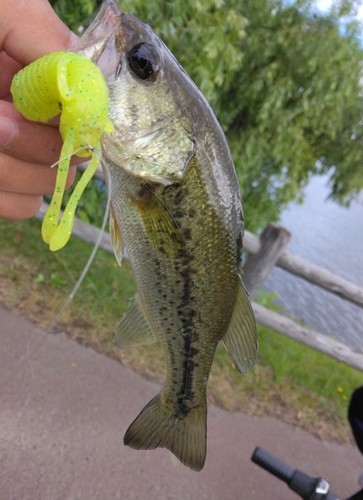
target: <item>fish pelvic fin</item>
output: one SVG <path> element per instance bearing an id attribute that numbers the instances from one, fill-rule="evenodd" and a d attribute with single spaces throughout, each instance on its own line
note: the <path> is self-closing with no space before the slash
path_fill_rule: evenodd
<path id="1" fill-rule="evenodd" d="M 252 367 L 256 362 L 258 350 L 258 342 L 255 316 L 247 293 L 241 278 L 238 287 L 237 294 L 232 316 L 230 324 L 227 331 L 222 340 L 228 352 L 232 357 L 239 372 L 243 373 Z"/>
<path id="2" fill-rule="evenodd" d="M 147 191 L 147 195 L 142 199 L 134 202 L 139 212 L 145 231 L 150 242 L 155 251 L 159 254 L 164 254 L 171 259 L 175 259 L 179 254 L 183 245 L 183 238 L 179 227 L 168 209 L 158 198 L 152 191 Z"/>
<path id="3" fill-rule="evenodd" d="M 124 250 L 124 246 L 121 231 L 116 218 L 113 211 L 112 207 L 111 207 L 109 219 L 109 223 L 110 235 L 115 257 L 117 262 L 120 267 L 123 258 Z"/>
<path id="4" fill-rule="evenodd" d="M 165 447 L 175 455 L 181 462 L 184 465 L 195 471 L 200 471 L 204 466 L 206 455 L 206 419 L 207 413 L 206 404 L 202 407 L 190 410 L 188 414 L 184 415 L 176 415 L 174 410 L 163 402 L 163 391 L 151 400 L 129 427 L 124 437 L 124 444 L 134 449 L 140 449 L 144 450 Z"/>
<path id="5" fill-rule="evenodd" d="M 138 294 L 135 294 L 135 301 L 126 311 L 121 321 L 117 327 L 115 339 L 118 344 L 122 346 L 131 345 L 146 345 L 157 341 L 145 316 Z"/>

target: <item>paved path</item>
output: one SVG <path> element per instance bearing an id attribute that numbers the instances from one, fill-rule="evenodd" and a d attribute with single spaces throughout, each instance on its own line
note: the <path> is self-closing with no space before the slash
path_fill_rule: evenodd
<path id="1" fill-rule="evenodd" d="M 189 499 L 228 500 L 246 499 L 285 500 L 299 498 L 282 483 L 250 462 L 250 457 L 256 445 L 263 446 L 290 464 L 312 475 L 322 475 L 332 484 L 332 490 L 343 498 L 357 490 L 357 479 L 363 468 L 363 458 L 354 447 L 322 442 L 308 434 L 274 419 L 249 417 L 241 413 L 227 413 L 213 406 L 209 406 L 208 427 L 208 454 L 205 468 L 199 474 L 183 467 L 168 450 L 136 451 L 123 446 L 123 436 L 127 427 L 142 408 L 160 389 L 158 384 L 148 381 L 114 361 L 76 343 L 59 334 L 47 334 L 21 317 L 16 317 L 0 306 L 0 500 L 129 500 L 133 499 L 162 500 L 185 500 Z"/>

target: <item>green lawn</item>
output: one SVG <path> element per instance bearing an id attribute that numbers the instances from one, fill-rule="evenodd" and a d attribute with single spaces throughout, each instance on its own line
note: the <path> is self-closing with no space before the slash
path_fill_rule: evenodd
<path id="1" fill-rule="evenodd" d="M 363 377 L 361 373 L 263 327 L 259 327 L 260 350 L 258 364 L 242 377 L 236 370 L 222 345 L 218 347 L 210 378 L 209 391 L 209 400 L 229 410 L 241 409 L 249 414 L 274 416 L 295 424 L 325 439 L 350 440 L 346 416 L 349 395 L 354 388 L 363 383 Z M 33 220 L 14 223 L 0 220 L 0 301 L 16 313 L 24 315 L 43 328 L 47 328 L 61 309 L 80 274 L 91 251 L 91 246 L 73 237 L 64 249 L 55 253 L 50 252 L 40 237 L 40 222 Z M 57 329 L 65 331 L 68 336 L 105 354 L 118 359 L 126 366 L 134 368 L 147 377 L 162 381 L 164 376 L 164 362 L 161 347 L 156 344 L 148 346 L 120 348 L 114 341 L 115 328 L 136 290 L 130 266 L 125 261 L 119 269 L 113 256 L 99 250 L 89 272 L 75 298 L 60 320 Z"/>

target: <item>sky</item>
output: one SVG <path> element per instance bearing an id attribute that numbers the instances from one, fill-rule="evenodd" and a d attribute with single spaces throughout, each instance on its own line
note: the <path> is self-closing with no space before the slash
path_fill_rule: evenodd
<path id="1" fill-rule="evenodd" d="M 319 10 L 320 10 L 323 12 L 327 12 L 332 4 L 334 2 L 331 0 L 317 0 L 316 3 L 317 6 Z M 361 5 L 358 9 L 357 19 L 363 20 L 363 5 Z"/>

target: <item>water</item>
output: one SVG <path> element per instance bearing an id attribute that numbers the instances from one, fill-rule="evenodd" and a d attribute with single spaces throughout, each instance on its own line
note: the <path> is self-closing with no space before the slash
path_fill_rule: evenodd
<path id="1" fill-rule="evenodd" d="M 292 204 L 282 215 L 280 223 L 292 233 L 292 239 L 286 250 L 363 287 L 363 197 L 353 203 L 348 210 L 327 199 L 329 192 L 327 185 L 328 177 L 312 177 L 305 191 L 306 195 L 303 205 Z M 287 312 L 294 314 L 297 319 L 302 319 L 315 330 L 333 337 L 358 351 L 363 351 L 363 309 L 279 268 L 274 268 L 263 287 L 267 291 L 275 291 L 279 294 Z"/>

